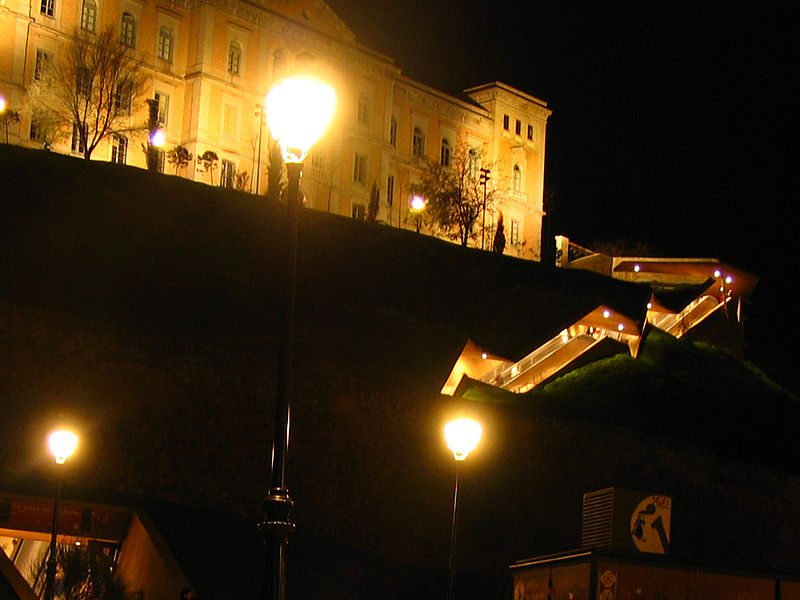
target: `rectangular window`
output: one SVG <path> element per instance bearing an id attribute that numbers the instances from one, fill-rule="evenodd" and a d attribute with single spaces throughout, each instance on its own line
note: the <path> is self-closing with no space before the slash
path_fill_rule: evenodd
<path id="1" fill-rule="evenodd" d="M 366 125 L 368 125 L 369 121 L 369 103 L 368 98 L 364 95 L 360 95 L 358 103 L 358 107 L 357 118 L 359 123 Z"/>
<path id="2" fill-rule="evenodd" d="M 521 133 L 522 124 L 520 120 L 517 119 L 515 123 L 515 134 L 519 136 Z"/>
<path id="3" fill-rule="evenodd" d="M 40 9 L 40 13 L 47 16 L 54 17 L 54 8 L 55 0 L 41 0 Z"/>
<path id="4" fill-rule="evenodd" d="M 81 137 L 79 124 L 73 123 L 73 128 L 71 144 L 71 150 L 73 154 L 77 154 L 84 155 L 86 148 L 86 140 Z"/>
<path id="5" fill-rule="evenodd" d="M 172 30 L 166 27 L 161 27 L 159 31 L 157 46 L 157 56 L 161 59 L 170 62 L 172 61 L 173 43 L 173 35 Z"/>
<path id="6" fill-rule="evenodd" d="M 158 119 L 162 126 L 168 126 L 169 102 L 169 95 L 165 94 L 161 92 L 154 92 L 154 98 L 157 102 L 158 106 Z"/>
<path id="7" fill-rule="evenodd" d="M 362 184 L 366 184 L 367 176 L 367 157 L 357 153 L 354 156 L 354 161 L 353 180 L 358 183 Z"/>
<path id="8" fill-rule="evenodd" d="M 40 129 L 39 123 L 36 118 L 32 118 L 30 123 L 29 138 L 32 141 L 40 141 L 42 133 Z"/>
<path id="9" fill-rule="evenodd" d="M 95 26 L 97 7 L 94 0 L 84 0 L 84 2 L 81 17 L 81 29 L 90 32 L 94 32 Z"/>
<path id="10" fill-rule="evenodd" d="M 533 131 L 533 126 L 529 124 L 527 127 L 527 139 L 532 141 L 534 136 Z"/>
<path id="11" fill-rule="evenodd" d="M 131 106 L 133 84 L 129 81 L 123 81 L 117 85 L 114 100 L 114 104 L 116 111 L 120 114 L 130 114 Z"/>
<path id="12" fill-rule="evenodd" d="M 389 142 L 392 147 L 395 148 L 397 147 L 397 119 L 393 116 L 390 123 Z"/>
<path id="13" fill-rule="evenodd" d="M 387 179 L 387 201 L 390 206 L 393 204 L 394 189 L 395 183 L 395 179 L 394 175 L 389 175 Z"/>
<path id="14" fill-rule="evenodd" d="M 87 67 L 78 67 L 76 74 L 76 89 L 78 94 L 89 97 L 91 91 L 92 79 L 92 71 Z"/>
<path id="15" fill-rule="evenodd" d="M 120 39 L 120 43 L 127 47 L 133 48 L 135 45 L 135 18 L 129 13 L 123 13 L 121 21 Z"/>
<path id="16" fill-rule="evenodd" d="M 425 136 L 421 129 L 416 126 L 413 131 L 412 142 L 412 152 L 413 156 L 420 157 L 425 157 Z"/>
<path id="17" fill-rule="evenodd" d="M 223 160 L 222 163 L 221 179 L 220 184 L 223 187 L 230 188 L 234 188 L 235 176 L 236 172 L 236 168 L 235 164 L 231 161 L 227 160 Z"/>
<path id="18" fill-rule="evenodd" d="M 164 173 L 165 168 L 166 156 L 166 152 L 160 148 L 156 148 L 156 155 L 157 159 L 156 161 L 157 171 L 160 173 Z"/>
<path id="19" fill-rule="evenodd" d="M 358 204 L 354 203 L 352 206 L 352 217 L 356 219 L 364 220 L 366 212 L 364 204 Z"/>
<path id="20" fill-rule="evenodd" d="M 508 115 L 504 115 L 503 118 L 503 130 L 508 131 L 510 127 L 510 118 Z"/>
<path id="21" fill-rule="evenodd" d="M 49 63 L 49 55 L 45 52 L 43 50 L 37 49 L 33 75 L 35 80 L 41 80 L 44 76 Z"/>
<path id="22" fill-rule="evenodd" d="M 114 134 L 112 138 L 112 145 L 111 162 L 121 164 L 126 164 L 128 140 L 123 136 L 116 134 Z"/>
<path id="23" fill-rule="evenodd" d="M 519 220 L 511 220 L 510 243 L 513 245 L 520 243 L 519 228 Z"/>

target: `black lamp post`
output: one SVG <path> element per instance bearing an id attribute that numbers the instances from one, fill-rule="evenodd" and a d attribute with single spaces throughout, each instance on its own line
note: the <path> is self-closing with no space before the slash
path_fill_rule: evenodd
<path id="1" fill-rule="evenodd" d="M 271 135 L 279 143 L 287 169 L 288 185 L 286 239 L 288 252 L 282 303 L 283 315 L 279 354 L 274 437 L 269 491 L 263 503 L 265 520 L 259 525 L 267 544 L 267 559 L 263 591 L 263 600 L 285 600 L 284 550 L 287 539 L 295 528 L 292 518 L 292 502 L 285 482 L 285 467 L 289 440 L 291 384 L 293 356 L 297 259 L 297 235 L 299 214 L 301 205 L 300 184 L 303 162 L 311 147 L 325 131 L 333 115 L 336 99 L 333 88 L 313 79 L 299 77 L 280 80 L 271 90 L 266 97 L 266 112 Z"/>
<path id="2" fill-rule="evenodd" d="M 450 545 L 447 600 L 452 600 L 455 569 L 455 556 L 458 508 L 458 494 L 460 465 L 475 448 L 480 440 L 482 429 L 481 425 L 475 421 L 467 418 L 461 418 L 450 422 L 445 427 L 445 435 L 448 446 L 453 453 L 456 464 L 456 468 Z"/>
<path id="3" fill-rule="evenodd" d="M 53 512 L 51 534 L 48 558 L 46 565 L 46 576 L 44 600 L 53 600 L 55 588 L 55 579 L 57 567 L 57 540 L 59 509 L 63 483 L 61 467 L 72 454 L 77 447 L 78 439 L 74 433 L 64 430 L 59 430 L 51 433 L 48 439 L 49 448 L 55 459 L 57 474 L 57 481 Z"/>
<path id="4" fill-rule="evenodd" d="M 483 202 L 482 213 L 483 211 L 482 220 L 482 235 L 481 250 L 485 249 L 485 231 L 486 211 L 487 189 L 487 184 L 490 177 L 490 170 L 487 168 L 481 168 L 480 171 L 481 172 L 480 176 L 479 183 L 483 185 Z"/>

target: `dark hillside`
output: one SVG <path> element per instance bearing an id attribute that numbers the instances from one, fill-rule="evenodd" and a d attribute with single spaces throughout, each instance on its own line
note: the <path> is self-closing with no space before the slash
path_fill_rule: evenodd
<path id="1" fill-rule="evenodd" d="M 601 301 L 629 314 L 640 311 L 649 291 L 589 273 L 565 271 L 463 248 L 415 234 L 306 210 L 301 218 L 297 357 L 288 475 L 299 528 L 291 547 L 290 599 L 310 590 L 326 598 L 440 598 L 445 591 L 454 463 L 442 440 L 441 425 L 455 410 L 475 412 L 485 424 L 485 440 L 462 471 L 458 565 L 465 573 L 463 598 L 484 597 L 504 588 L 511 561 L 579 544 L 581 494 L 612 485 L 664 492 L 675 497 L 674 549 L 677 556 L 704 562 L 720 561 L 786 569 L 797 568 L 800 484 L 794 473 L 763 467 L 744 451 L 734 456 L 713 446 L 742 424 L 711 420 L 701 404 L 706 392 L 721 387 L 726 368 L 708 372 L 685 380 L 641 360 L 642 377 L 628 386 L 613 370 L 604 388 L 596 377 L 550 384 L 540 411 L 529 404 L 512 406 L 440 397 L 439 390 L 467 337 L 516 353 L 531 348 Z M 0 489 L 49 494 L 51 483 L 41 442 L 48 425 L 62 413 L 82 422 L 84 442 L 71 465 L 69 496 L 148 506 L 193 582 L 207 599 L 253 597 L 252 532 L 265 486 L 274 398 L 278 280 L 282 262 L 282 208 L 259 198 L 134 169 L 0 146 L 0 172 L 7 189 L 0 201 Z M 637 426 L 636 407 L 645 384 L 651 398 L 694 399 L 698 418 L 718 430 L 703 440 Z M 793 454 L 794 438 L 780 438 L 769 449 Z M 630 420 L 608 419 L 624 405 Z M 197 544 L 225 552 L 197 552 Z"/>

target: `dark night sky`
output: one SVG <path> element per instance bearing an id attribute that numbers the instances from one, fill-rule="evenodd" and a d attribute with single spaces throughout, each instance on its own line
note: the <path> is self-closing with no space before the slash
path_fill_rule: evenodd
<path id="1" fill-rule="evenodd" d="M 722 11 L 703 6 L 683 7 L 673 2 L 650 2 L 623 9 L 609 3 L 529 2 L 525 5 L 409 0 L 330 0 L 329 4 L 352 29 L 360 43 L 393 57 L 407 75 L 450 92 L 498 79 L 547 101 L 554 112 L 548 126 L 546 188 L 556 194 L 556 229 L 582 243 L 618 237 L 651 242 L 670 254 L 723 256 L 740 265 L 758 269 L 773 252 L 764 250 L 771 227 L 781 236 L 791 231 L 785 219 L 788 203 L 789 82 L 796 77 L 789 63 L 791 23 L 787 14 L 750 3 L 735 9 L 730 2 Z"/>
<path id="2" fill-rule="evenodd" d="M 761 275 L 755 298 L 758 307 L 752 326 L 762 350 L 792 372 L 787 353 L 772 344 L 776 330 L 786 339 L 800 333 L 786 318 L 793 299 L 786 283 L 800 273 L 795 263 L 796 195 L 791 188 L 797 173 L 796 100 L 790 88 L 797 77 L 791 57 L 797 21 L 789 16 L 789 3 L 683 3 L 679 2 L 615 3 L 570 2 L 474 3 L 452 0 L 329 0 L 329 5 L 350 26 L 360 43 L 392 57 L 407 75 L 450 93 L 498 79 L 546 101 L 554 112 L 548 123 L 545 188 L 556 197 L 550 208 L 555 230 L 582 244 L 617 239 L 645 242 L 667 256 L 715 256 Z"/>

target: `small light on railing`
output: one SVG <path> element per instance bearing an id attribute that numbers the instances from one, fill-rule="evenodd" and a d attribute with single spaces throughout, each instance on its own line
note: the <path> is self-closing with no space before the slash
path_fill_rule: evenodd
<path id="1" fill-rule="evenodd" d="M 641 266 L 639 264 L 635 264 L 633 268 L 634 272 L 638 272 L 637 273 L 641 270 Z"/>
<path id="2" fill-rule="evenodd" d="M 608 310 L 604 310 L 603 313 L 603 317 L 607 319 L 608 318 L 611 316 L 611 312 Z"/>

